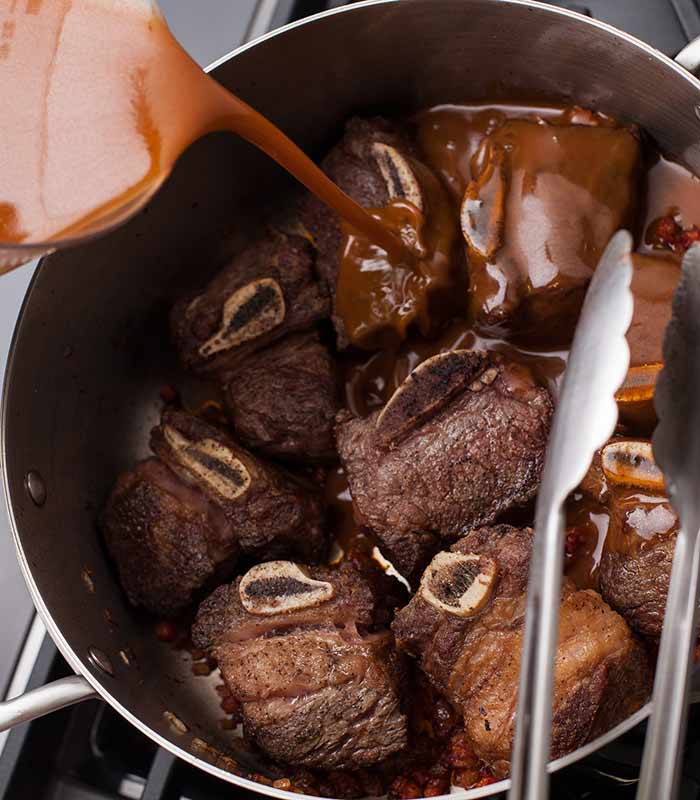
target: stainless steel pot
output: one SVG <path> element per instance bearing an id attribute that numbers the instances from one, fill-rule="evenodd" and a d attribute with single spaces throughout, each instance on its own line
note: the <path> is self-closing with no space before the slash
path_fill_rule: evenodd
<path id="1" fill-rule="evenodd" d="M 0 730 L 88 697 L 100 696 L 161 746 L 228 782 L 290 800 L 299 796 L 251 781 L 216 765 L 200 743 L 223 749 L 231 742 L 217 724 L 220 714 L 215 693 L 206 678 L 193 678 L 184 657 L 156 640 L 150 623 L 128 607 L 97 534 L 95 519 L 116 474 L 146 454 L 147 436 L 159 413 L 159 389 L 166 383 L 186 384 L 167 340 L 166 315 L 172 299 L 191 283 L 198 283 L 246 231 L 248 222 L 289 188 L 289 181 L 273 163 L 233 136 L 214 135 L 193 146 L 149 208 L 123 228 L 78 249 L 44 258 L 32 282 L 16 329 L 5 383 L 2 428 L 5 485 L 19 561 L 42 620 L 77 675 L 0 705 Z M 667 154 L 700 173 L 700 83 L 682 67 L 632 37 L 582 16 L 525 0 L 375 0 L 322 14 L 258 39 L 216 62 L 211 69 L 216 78 L 275 121 L 310 153 L 332 142 L 345 118 L 357 110 L 397 111 L 453 101 L 522 98 L 577 102 L 641 124 Z M 605 736 L 552 764 L 552 770 L 570 764 L 614 739 L 649 714 L 649 705 Z M 504 790 L 507 781 L 460 794 L 473 799 Z M 265 764 L 240 761 L 240 772 L 265 772 Z M 691 48 L 684 54 L 689 64 L 696 59 Z"/>

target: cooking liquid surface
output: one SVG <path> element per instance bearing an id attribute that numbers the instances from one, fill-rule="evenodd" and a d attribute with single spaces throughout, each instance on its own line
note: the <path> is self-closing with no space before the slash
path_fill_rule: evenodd
<path id="1" fill-rule="evenodd" d="M 405 249 L 385 226 L 344 194 L 274 125 L 207 76 L 176 42 L 156 6 L 147 0 L 0 0 L 0 111 L 5 135 L 0 163 L 0 244 L 40 243 L 87 233 L 105 216 L 112 224 L 122 220 L 161 184 L 186 146 L 210 131 L 231 130 L 262 149 L 335 210 L 350 225 L 395 259 L 407 260 Z"/>
<path id="2" fill-rule="evenodd" d="M 530 368 L 537 379 L 557 397 L 569 351 L 559 343 L 538 340 L 536 349 L 502 338 L 489 338 L 476 329 L 465 294 L 463 305 L 455 310 L 437 333 L 427 336 L 413 324 L 403 342 L 366 355 L 356 351 L 341 356 L 344 402 L 353 413 L 364 416 L 383 406 L 410 372 L 420 363 L 438 352 L 458 348 L 495 350 Z M 594 116 L 598 125 L 609 126 L 615 122 L 583 110 L 521 105 L 440 106 L 420 112 L 413 120 L 421 157 L 439 176 L 447 191 L 453 215 L 458 218 L 460 203 L 472 175 L 473 160 L 484 137 L 507 119 L 545 120 L 551 124 L 589 124 Z M 567 572 L 580 588 L 596 588 L 598 568 L 609 527 L 618 541 L 608 545 L 626 548 L 641 546 L 655 534 L 662 535 L 670 530 L 667 506 L 657 494 L 623 487 L 617 490 L 620 512 L 625 514 L 620 524 L 610 525 L 610 512 L 603 503 L 579 493 L 571 497 L 568 510 Z M 700 181 L 686 169 L 657 155 L 645 169 L 644 195 L 640 200 L 640 229 L 635 232 L 640 253 L 660 254 L 644 241 L 644 233 L 652 221 L 668 214 L 680 213 L 685 227 L 700 223 Z M 362 547 L 368 549 L 367 539 L 353 524 L 351 503 L 342 470 L 334 470 L 327 484 L 327 496 L 338 524 L 338 541 L 345 550 L 354 544 L 354 536 L 362 536 Z M 650 436 L 654 421 L 649 415 L 649 389 L 645 390 L 644 413 L 634 413 L 633 402 L 621 419 L 625 436 Z M 652 392 L 658 366 L 641 364 L 629 377 L 630 396 L 648 384 Z M 658 302 L 665 301 L 671 288 L 666 280 L 658 282 Z M 647 299 L 654 293 L 648 280 L 637 281 Z M 640 330 L 654 326 L 643 318 L 636 320 Z M 649 304 L 649 314 L 657 314 L 653 304 Z"/>

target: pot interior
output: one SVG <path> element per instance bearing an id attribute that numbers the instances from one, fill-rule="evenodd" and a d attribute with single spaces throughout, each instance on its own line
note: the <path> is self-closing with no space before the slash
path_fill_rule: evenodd
<path id="1" fill-rule="evenodd" d="M 230 135 L 216 134 L 197 143 L 181 159 L 175 171 L 151 204 L 127 225 L 104 238 L 45 259 L 36 274 L 18 324 L 7 378 L 4 411 L 4 456 L 8 492 L 25 566 L 53 633 L 74 667 L 90 675 L 128 716 L 152 736 L 190 760 L 201 755 L 196 739 L 221 749 L 231 746 L 231 735 L 221 729 L 215 676 L 194 678 L 187 655 L 155 640 L 152 621 L 134 612 L 125 601 L 97 534 L 97 518 L 115 476 L 147 453 L 148 433 L 159 417 L 163 385 L 179 386 L 190 400 L 209 390 L 182 373 L 168 340 L 167 313 L 174 299 L 193 285 L 200 284 L 249 233 L 268 208 L 281 206 L 292 185 L 282 171 L 248 144 Z M 214 68 L 214 77 L 277 123 L 308 152 L 319 155 L 339 135 L 343 121 L 353 113 L 396 113 L 441 103 L 483 100 L 539 100 L 587 105 L 643 126 L 665 153 L 700 173 L 700 85 L 676 66 L 620 33 L 566 12 L 513 0 L 393 0 L 354 6 L 290 27 L 238 52 Z M 38 508 L 25 491 L 25 475 L 35 469 L 47 485 L 46 503 Z M 101 674 L 86 658 L 90 646 L 106 652 L 114 667 L 114 677 Z M 187 731 L 178 731 L 163 715 L 167 710 L 185 723 Z M 265 765 L 240 760 L 243 768 L 265 771 Z"/>

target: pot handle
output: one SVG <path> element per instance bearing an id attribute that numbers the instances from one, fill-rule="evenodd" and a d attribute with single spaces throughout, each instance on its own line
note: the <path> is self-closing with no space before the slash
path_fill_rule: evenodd
<path id="1" fill-rule="evenodd" d="M 700 77 L 700 37 L 697 37 L 687 44 L 676 56 L 674 60 L 680 65 L 697 77 Z"/>
<path id="2" fill-rule="evenodd" d="M 90 683 L 83 677 L 79 675 L 73 675 L 47 684 L 18 696 L 0 703 L 0 731 L 5 731 L 23 722 L 27 722 L 52 712 L 85 700 L 97 697 L 97 693 Z"/>

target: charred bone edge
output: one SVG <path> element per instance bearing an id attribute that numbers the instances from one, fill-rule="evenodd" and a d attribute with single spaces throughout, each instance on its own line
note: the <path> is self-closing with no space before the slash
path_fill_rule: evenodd
<path id="1" fill-rule="evenodd" d="M 250 282 L 234 291 L 223 304 L 221 325 L 218 331 L 203 343 L 199 348 L 199 355 L 208 358 L 222 351 L 231 349 L 245 342 L 259 337 L 281 324 L 286 314 L 286 307 L 283 293 L 277 281 L 271 278 L 264 278 Z M 186 310 L 190 315 L 196 308 L 200 297 L 196 297 Z"/>
<path id="2" fill-rule="evenodd" d="M 298 565 L 289 561 L 278 560 L 257 565 L 251 568 L 243 577 L 239 586 L 239 593 L 242 605 L 249 613 L 259 615 L 271 615 L 321 605 L 334 597 L 334 587 L 330 582 L 314 580 L 306 575 Z"/>
<path id="3" fill-rule="evenodd" d="M 420 363 L 395 391 L 378 416 L 375 425 L 375 430 L 389 445 L 399 441 L 411 425 L 420 424 L 437 412 L 457 394 L 467 388 L 473 392 L 478 392 L 495 381 L 499 371 L 498 367 L 491 366 L 485 353 L 460 349 L 439 353 Z M 460 369 L 461 365 L 467 366 L 478 355 L 483 361 L 481 372 L 473 376 L 469 384 L 466 383 L 467 369 Z M 431 378 L 434 384 L 430 386 Z"/>
<path id="4" fill-rule="evenodd" d="M 98 693 L 86 679 L 79 675 L 74 675 L 50 683 L 0 703 L 0 731 L 5 731 L 21 723 L 29 721 L 82 701 L 98 697 Z"/>
<path id="5" fill-rule="evenodd" d="M 205 439 L 193 443 L 171 426 L 166 425 L 163 430 L 166 442 L 171 446 L 177 459 L 183 467 L 195 476 L 205 481 L 218 494 L 229 500 L 235 500 L 247 491 L 252 482 L 250 474 L 241 461 L 235 457 L 229 448 L 212 439 Z"/>
<path id="6" fill-rule="evenodd" d="M 421 579 L 419 593 L 425 601 L 437 609 L 462 618 L 470 617 L 480 610 L 487 602 L 491 594 L 497 571 L 497 565 L 493 559 L 475 554 L 464 554 L 448 552 L 441 552 L 434 557 Z M 435 593 L 444 592 L 441 598 Z M 460 594 L 454 594 L 456 588 Z"/>

